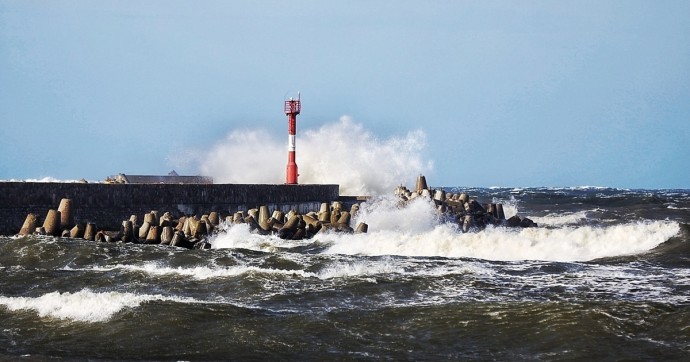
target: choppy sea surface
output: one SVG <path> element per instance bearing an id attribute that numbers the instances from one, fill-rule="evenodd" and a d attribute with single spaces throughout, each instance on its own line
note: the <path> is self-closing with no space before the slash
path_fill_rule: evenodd
<path id="1" fill-rule="evenodd" d="M 253 234 L 244 226 L 227 226 L 212 239 L 212 250 L 188 250 L 155 245 L 86 242 L 82 240 L 39 237 L 0 237 L 0 358 L 34 360 L 53 359 L 242 360 L 586 360 L 690 360 L 690 190 L 630 190 L 584 187 L 580 188 L 462 189 L 481 202 L 502 202 L 507 216 L 529 217 L 539 224 L 539 228 L 515 229 L 497 227 L 466 233 L 438 218 L 432 203 L 419 199 L 400 209 L 392 198 L 382 197 L 366 203 L 355 220 L 369 223 L 369 234 L 319 234 L 312 240 L 292 241 Z"/>

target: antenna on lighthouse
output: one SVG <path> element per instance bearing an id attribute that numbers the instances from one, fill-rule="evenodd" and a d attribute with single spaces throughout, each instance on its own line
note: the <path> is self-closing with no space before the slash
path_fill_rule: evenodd
<path id="1" fill-rule="evenodd" d="M 298 91 L 298 97 L 296 101 L 292 97 L 288 100 L 284 101 L 284 111 L 288 118 L 288 161 L 286 175 L 286 184 L 298 184 L 298 168 L 296 162 L 295 142 L 296 132 L 296 116 L 300 113 L 301 109 L 300 93 Z"/>

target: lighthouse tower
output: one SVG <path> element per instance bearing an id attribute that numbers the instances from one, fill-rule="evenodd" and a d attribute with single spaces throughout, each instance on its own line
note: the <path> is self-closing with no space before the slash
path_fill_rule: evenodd
<path id="1" fill-rule="evenodd" d="M 300 113 L 301 107 L 299 92 L 297 101 L 292 98 L 284 102 L 284 111 L 288 118 L 288 160 L 286 176 L 286 184 L 298 184 L 298 168 L 296 162 L 295 146 L 296 126 L 296 116 Z"/>

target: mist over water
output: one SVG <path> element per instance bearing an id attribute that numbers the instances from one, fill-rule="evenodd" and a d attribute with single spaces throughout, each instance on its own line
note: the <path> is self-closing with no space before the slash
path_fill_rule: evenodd
<path id="1" fill-rule="evenodd" d="M 341 195 L 369 195 L 387 193 L 402 182 L 409 182 L 421 173 L 429 173 L 433 168 L 433 161 L 423 158 L 427 135 L 421 130 L 410 131 L 403 136 L 377 137 L 364 127 L 347 116 L 342 116 L 339 121 L 326 124 L 316 129 L 300 129 L 298 124 L 296 145 L 297 161 L 299 169 L 299 182 L 303 184 L 339 184 Z M 287 137 L 276 138 L 268 132 L 258 129 L 232 130 L 228 135 L 200 157 L 199 173 L 213 177 L 216 183 L 259 183 L 280 184 L 285 182 L 285 171 L 287 159 Z"/>

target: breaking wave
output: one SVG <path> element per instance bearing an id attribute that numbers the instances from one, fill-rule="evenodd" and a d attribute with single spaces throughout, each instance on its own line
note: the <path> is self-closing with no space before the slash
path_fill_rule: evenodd
<path id="1" fill-rule="evenodd" d="M 297 163 L 299 167 L 299 182 L 306 184 L 339 184 L 341 195 L 369 195 L 389 192 L 403 180 L 413 181 L 418 174 L 431 172 L 434 162 L 424 159 L 422 155 L 426 145 L 426 134 L 421 130 L 412 131 L 403 136 L 394 136 L 384 139 L 378 138 L 348 116 L 342 116 L 339 121 L 324 125 L 317 129 L 307 129 L 299 131 L 297 138 Z M 199 159 L 201 174 L 212 176 L 217 183 L 262 183 L 277 184 L 284 183 L 285 175 L 287 140 L 277 139 L 265 130 L 234 130 L 207 152 L 201 152 Z"/>
<path id="2" fill-rule="evenodd" d="M 587 226 L 552 229 L 541 228 L 511 229 L 490 227 L 481 232 L 461 234 L 456 226 L 448 224 L 437 225 L 430 231 L 422 233 L 411 233 L 392 230 L 375 231 L 368 234 L 348 235 L 329 235 L 320 239 L 330 242 L 330 246 L 324 253 L 356 255 L 383 255 L 461 257 L 503 261 L 532 260 L 557 261 L 588 261 L 605 257 L 636 254 L 650 250 L 679 233 L 680 227 L 677 222 L 651 221 L 600 227 Z"/>
<path id="3" fill-rule="evenodd" d="M 37 312 L 40 317 L 47 317 L 86 322 L 106 322 L 117 313 L 126 308 L 134 308 L 150 301 L 157 301 L 194 302 L 188 298 L 170 297 L 159 295 L 142 295 L 130 293 L 112 292 L 96 292 L 86 289 L 76 292 L 51 292 L 38 297 L 10 297 L 0 296 L 0 305 L 4 305 L 9 311 L 30 310 Z"/>
<path id="4" fill-rule="evenodd" d="M 241 248 L 264 251 L 272 251 L 312 243 L 325 245 L 321 253 L 374 256 L 389 255 L 464 258 L 474 258 L 501 261 L 530 260 L 559 261 L 587 261 L 605 257 L 638 254 L 652 249 L 680 233 L 680 224 L 672 221 L 639 221 L 607 226 L 569 225 L 586 217 L 586 212 L 547 216 L 537 220 L 557 227 L 517 229 L 501 227 L 490 227 L 480 232 L 462 233 L 455 223 L 447 223 L 438 217 L 432 201 L 422 198 L 414 199 L 404 207 L 400 206 L 394 197 L 381 197 L 372 202 L 364 203 L 353 221 L 353 225 L 361 221 L 368 223 L 370 232 L 366 234 L 346 234 L 328 233 L 318 234 L 312 241 L 297 241 L 283 240 L 273 236 L 262 236 L 251 233 L 246 225 L 230 226 L 226 232 L 216 236 L 212 242 L 213 248 Z"/>

